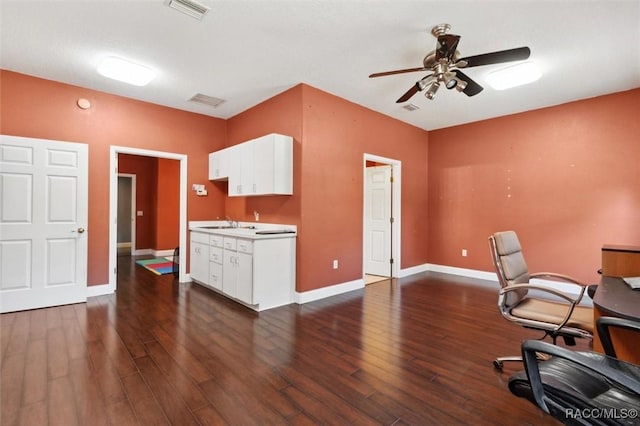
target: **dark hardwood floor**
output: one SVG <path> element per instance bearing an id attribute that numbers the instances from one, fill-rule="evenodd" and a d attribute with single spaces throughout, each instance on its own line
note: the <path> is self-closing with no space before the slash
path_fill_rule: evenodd
<path id="1" fill-rule="evenodd" d="M 197 285 L 177 284 L 172 275 L 156 276 L 133 263 L 131 257 L 119 257 L 118 293 L 89 299 L 87 303 L 1 315 L 1 424 L 67 425 L 188 424 L 291 424 L 536 425 L 557 423 L 524 400 L 512 396 L 507 389 L 508 376 L 522 367 L 518 364 L 506 365 L 503 374 L 494 370 L 491 362 L 496 355 L 518 354 L 520 340 L 540 336 L 504 321 L 497 312 L 497 290 L 463 278 L 428 272 L 392 282 L 382 281 L 360 290 L 303 305 L 293 305 L 257 313 Z"/>

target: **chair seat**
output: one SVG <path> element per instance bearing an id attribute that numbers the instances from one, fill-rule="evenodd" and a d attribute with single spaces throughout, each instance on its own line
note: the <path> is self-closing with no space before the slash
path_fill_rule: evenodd
<path id="1" fill-rule="evenodd" d="M 511 315 L 522 319 L 526 319 L 548 323 L 552 326 L 561 322 L 566 315 L 568 309 L 568 305 L 563 303 L 539 299 L 525 298 L 510 310 Z M 576 306 L 568 322 L 564 327 L 571 327 L 586 330 L 593 333 L 594 328 L 593 321 L 593 311 L 590 307 Z"/>

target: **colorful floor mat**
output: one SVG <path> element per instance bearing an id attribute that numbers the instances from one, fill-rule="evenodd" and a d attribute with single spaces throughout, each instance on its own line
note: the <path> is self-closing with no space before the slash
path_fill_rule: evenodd
<path id="1" fill-rule="evenodd" d="M 136 261 L 136 265 L 137 264 L 154 273 L 157 275 L 160 275 L 172 273 L 173 269 L 173 262 L 169 261 L 165 258 L 153 258 L 151 259 L 145 259 Z"/>

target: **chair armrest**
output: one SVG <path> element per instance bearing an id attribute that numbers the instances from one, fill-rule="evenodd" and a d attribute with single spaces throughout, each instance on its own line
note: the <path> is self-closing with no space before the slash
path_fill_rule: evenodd
<path id="1" fill-rule="evenodd" d="M 500 290 L 500 295 L 508 292 L 517 290 L 522 289 L 533 289 L 541 291 L 552 294 L 565 300 L 570 303 L 575 303 L 579 302 L 580 298 L 576 299 L 573 298 L 569 295 L 553 288 L 544 285 L 534 284 L 528 284 L 525 283 L 521 284 L 513 284 L 505 287 Z"/>
<path id="2" fill-rule="evenodd" d="M 530 279 L 543 278 L 554 278 L 562 281 L 569 284 L 573 284 L 582 287 L 577 300 L 578 301 L 582 300 L 584 294 L 587 289 L 588 285 L 572 277 L 567 275 L 550 272 L 537 272 L 539 273 L 529 274 Z"/>
<path id="3" fill-rule="evenodd" d="M 545 394 L 539 369 L 538 359 L 539 353 L 546 354 L 556 357 L 563 358 L 571 362 L 606 378 L 611 381 L 620 385 L 635 393 L 640 395 L 640 382 L 626 375 L 622 372 L 602 362 L 584 356 L 579 353 L 545 342 L 534 340 L 528 340 L 522 343 L 522 355 L 525 366 L 525 370 L 536 402 L 545 412 L 550 413 L 548 404 L 560 409 L 564 407 L 560 407 L 549 398 Z"/>
<path id="4" fill-rule="evenodd" d="M 500 291 L 500 295 L 512 291 L 520 289 L 533 289 L 552 294 L 565 300 L 569 303 L 567 313 L 561 322 L 557 324 L 554 332 L 559 332 L 568 322 L 577 304 L 582 298 L 585 288 L 581 292 L 575 299 L 560 291 L 544 285 L 534 284 L 513 284 L 503 288 Z"/>
<path id="5" fill-rule="evenodd" d="M 621 328 L 634 331 L 640 333 L 640 322 L 627 319 L 610 317 L 601 317 L 597 319 L 596 325 L 599 337 L 606 355 L 616 358 L 617 357 L 610 333 L 610 328 Z"/>
<path id="6" fill-rule="evenodd" d="M 575 278 L 567 275 L 550 272 L 537 272 L 539 273 L 529 274 L 530 278 L 541 278 L 545 277 L 554 278 L 571 283 L 585 287 L 588 285 L 583 283 Z"/>

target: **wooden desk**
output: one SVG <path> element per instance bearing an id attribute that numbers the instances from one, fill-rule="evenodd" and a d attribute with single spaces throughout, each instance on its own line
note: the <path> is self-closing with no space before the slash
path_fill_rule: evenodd
<path id="1" fill-rule="evenodd" d="M 613 277 L 603 276 L 594 297 L 594 325 L 598 318 L 602 316 L 610 316 L 635 320 L 640 322 L 640 290 L 632 290 L 621 278 Z M 611 330 L 611 336 L 618 358 L 640 365 L 640 339 L 637 334 L 628 330 L 612 329 Z M 597 330 L 594 330 L 594 337 L 593 346 L 594 350 L 599 352 L 604 353 L 601 343 L 597 334 Z"/>
<path id="2" fill-rule="evenodd" d="M 640 276 L 640 247 L 636 246 L 630 246 L 606 244 L 602 248 L 602 274 L 606 276 L 621 277 L 625 277 Z"/>

